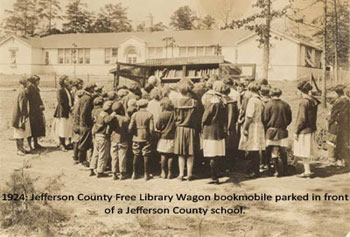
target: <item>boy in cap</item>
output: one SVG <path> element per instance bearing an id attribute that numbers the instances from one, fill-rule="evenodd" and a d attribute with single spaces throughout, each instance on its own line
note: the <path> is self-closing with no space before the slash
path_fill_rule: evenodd
<path id="1" fill-rule="evenodd" d="M 94 149 L 92 157 L 90 164 L 90 171 L 91 169 L 90 176 L 95 175 L 94 169 L 97 169 L 97 178 L 103 177 L 107 176 L 104 171 L 108 156 L 109 148 L 108 142 L 110 138 L 110 130 L 109 126 L 111 123 L 116 113 L 111 113 L 112 102 L 108 101 L 103 104 L 102 111 L 96 116 L 96 120 L 92 130 L 92 134 L 94 138 Z"/>
<path id="2" fill-rule="evenodd" d="M 126 179 L 127 166 L 126 161 L 126 156 L 128 148 L 128 132 L 129 118 L 125 114 L 123 104 L 120 102 L 114 102 L 112 106 L 112 111 L 116 114 L 114 117 L 112 122 L 110 126 L 111 130 L 111 143 L 110 152 L 112 160 L 111 164 L 112 168 L 113 175 L 113 179 L 116 180 L 118 179 L 117 173 L 119 168 L 120 175 L 120 180 Z M 119 167 L 117 166 L 119 162 Z"/>
<path id="3" fill-rule="evenodd" d="M 129 131 L 132 136 L 133 134 L 133 140 L 132 149 L 134 154 L 133 165 L 133 170 L 132 179 L 137 179 L 136 173 L 139 160 L 142 156 L 144 159 L 144 177 L 146 181 L 150 179 L 148 169 L 148 165 L 150 157 L 151 151 L 151 143 L 152 137 L 154 130 L 154 123 L 152 114 L 146 110 L 147 104 L 148 106 L 148 101 L 144 99 L 140 99 L 137 104 L 139 111 L 135 112 L 131 117 L 131 121 L 129 125 Z"/>

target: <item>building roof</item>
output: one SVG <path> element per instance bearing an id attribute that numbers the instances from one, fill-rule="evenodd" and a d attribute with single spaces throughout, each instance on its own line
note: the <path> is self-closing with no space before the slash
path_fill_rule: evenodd
<path id="1" fill-rule="evenodd" d="M 149 46 L 158 46 L 160 47 L 165 45 L 165 41 L 163 39 L 167 37 L 174 37 L 176 46 L 208 46 L 216 44 L 223 46 L 233 46 L 235 42 L 251 34 L 251 32 L 243 29 L 237 29 L 233 30 L 198 30 L 176 31 L 141 32 L 131 32 L 109 33 L 89 33 L 61 34 L 51 35 L 41 38 L 39 37 L 22 39 L 27 42 L 33 47 L 38 48 L 72 48 L 72 44 L 76 44 L 80 48 L 95 48 L 116 47 L 121 43 L 131 38 L 136 38 L 144 42 Z"/>
<path id="2" fill-rule="evenodd" d="M 256 33 L 243 29 L 230 29 L 228 30 L 197 30 L 175 31 L 140 32 L 129 32 L 107 33 L 87 33 L 65 34 L 58 34 L 41 37 L 27 38 L 15 36 L 27 44 L 35 48 L 72 48 L 74 43 L 79 48 L 104 48 L 117 47 L 122 43 L 128 39 L 133 38 L 145 43 L 151 47 L 164 47 L 165 43 L 164 38 L 171 37 L 175 38 L 175 45 L 180 46 L 209 46 L 218 44 L 223 47 L 228 46 L 233 46 L 244 41 L 249 38 L 253 37 Z M 274 30 L 273 32 L 284 36 L 288 39 L 298 43 L 303 44 L 319 49 L 319 47 L 309 42 L 305 42 L 296 38 L 290 36 L 284 33 L 278 32 Z M 10 38 L 11 36 L 0 42 L 0 44 Z"/>

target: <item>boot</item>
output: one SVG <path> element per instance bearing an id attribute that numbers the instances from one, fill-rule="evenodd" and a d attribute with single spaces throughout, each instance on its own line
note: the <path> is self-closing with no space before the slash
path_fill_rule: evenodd
<path id="1" fill-rule="evenodd" d="M 118 180 L 118 178 L 117 173 L 113 173 L 113 180 Z"/>
<path id="2" fill-rule="evenodd" d="M 282 168 L 282 174 L 283 176 L 287 176 L 288 174 L 288 159 L 287 154 L 288 153 L 284 152 L 281 154 Z"/>
<path id="3" fill-rule="evenodd" d="M 90 175 L 88 176 L 95 176 L 96 174 L 95 175 L 94 169 L 90 169 Z"/>
<path id="4" fill-rule="evenodd" d="M 148 181 L 150 178 L 148 170 L 149 170 L 148 164 L 149 158 L 150 157 L 145 156 L 144 159 L 144 177 L 145 181 Z"/>
<path id="5" fill-rule="evenodd" d="M 59 137 L 60 147 L 61 150 L 65 152 L 67 151 L 67 149 L 65 143 L 65 138 Z"/>
<path id="6" fill-rule="evenodd" d="M 34 147 L 34 149 L 42 149 L 43 148 L 38 142 L 38 137 L 33 137 Z"/>
<path id="7" fill-rule="evenodd" d="M 279 166 L 278 157 L 273 157 L 275 158 L 272 158 L 274 166 L 274 174 L 272 174 L 276 177 L 280 177 L 281 175 L 279 171 Z"/>
<path id="8" fill-rule="evenodd" d="M 27 152 L 24 148 L 24 140 L 22 139 L 16 139 L 17 153 L 17 154 L 22 156 L 26 154 L 28 154 L 28 150 Z"/>

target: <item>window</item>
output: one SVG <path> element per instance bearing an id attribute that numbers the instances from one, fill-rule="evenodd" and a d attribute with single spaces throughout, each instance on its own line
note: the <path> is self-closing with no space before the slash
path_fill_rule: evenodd
<path id="1" fill-rule="evenodd" d="M 48 65 L 49 63 L 49 52 L 45 52 L 45 64 Z"/>
<path id="2" fill-rule="evenodd" d="M 112 51 L 111 48 L 105 48 L 105 64 L 110 64 L 111 62 L 111 55 Z"/>
<path id="3" fill-rule="evenodd" d="M 105 48 L 105 64 L 109 64 L 114 63 L 117 61 L 118 55 L 118 48 Z"/>
<path id="4" fill-rule="evenodd" d="M 71 49 L 65 49 L 65 64 L 70 64 L 71 53 Z"/>
<path id="5" fill-rule="evenodd" d="M 204 47 L 206 48 L 205 53 L 206 56 L 214 55 L 214 47 L 210 46 L 208 47 Z"/>
<path id="6" fill-rule="evenodd" d="M 71 61 L 74 65 L 75 64 L 77 63 L 77 59 L 78 49 L 74 48 L 72 49 L 71 50 Z"/>
<path id="7" fill-rule="evenodd" d="M 180 47 L 179 50 L 179 56 L 182 57 L 186 57 L 187 55 L 187 48 L 185 47 Z"/>
<path id="8" fill-rule="evenodd" d="M 197 47 L 197 56 L 204 56 L 204 47 Z"/>
<path id="9" fill-rule="evenodd" d="M 130 48 L 127 52 L 127 61 L 128 63 L 132 63 L 133 64 L 137 62 L 137 54 L 135 48 Z"/>
<path id="10" fill-rule="evenodd" d="M 112 48 L 112 58 L 117 58 L 118 56 L 118 48 Z"/>
<path id="11" fill-rule="evenodd" d="M 78 49 L 78 64 L 83 64 L 84 62 L 84 49 Z"/>
<path id="12" fill-rule="evenodd" d="M 195 49 L 197 48 L 193 47 L 188 47 L 188 48 L 187 56 L 191 57 L 189 56 L 195 56 L 196 50 Z"/>
<path id="13" fill-rule="evenodd" d="M 161 58 L 163 55 L 163 48 L 161 47 L 157 47 L 156 50 L 156 56 L 157 58 Z"/>
<path id="14" fill-rule="evenodd" d="M 85 64 L 90 64 L 90 49 L 85 49 Z"/>
<path id="15" fill-rule="evenodd" d="M 63 64 L 64 62 L 64 53 L 63 49 L 58 49 L 58 62 L 59 64 Z"/>
<path id="16" fill-rule="evenodd" d="M 148 50 L 148 57 L 151 58 L 162 58 L 163 56 L 163 47 L 149 47 Z"/>
<path id="17" fill-rule="evenodd" d="M 90 49 L 78 48 L 74 48 L 70 49 L 58 49 L 58 64 L 90 64 Z"/>
<path id="18" fill-rule="evenodd" d="M 17 64 L 17 50 L 13 49 L 11 49 L 10 52 L 10 63 L 13 65 Z"/>

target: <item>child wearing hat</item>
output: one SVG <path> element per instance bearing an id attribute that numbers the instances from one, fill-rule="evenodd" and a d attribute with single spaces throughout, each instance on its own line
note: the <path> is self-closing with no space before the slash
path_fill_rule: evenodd
<path id="1" fill-rule="evenodd" d="M 150 157 L 151 151 L 151 142 L 154 131 L 154 123 L 152 114 L 146 110 L 147 104 L 148 106 L 148 101 L 144 99 L 140 99 L 137 103 L 139 110 L 131 116 L 131 120 L 129 126 L 129 132 L 133 137 L 132 142 L 133 140 L 132 148 L 134 156 L 133 163 L 133 170 L 132 179 L 137 179 L 137 167 L 140 159 L 143 157 L 144 161 L 144 177 L 146 181 L 150 179 L 149 173 L 149 169 L 148 165 Z"/>
<path id="2" fill-rule="evenodd" d="M 103 111 L 96 115 L 96 120 L 92 130 L 92 134 L 94 138 L 94 149 L 92 157 L 90 164 L 90 176 L 95 175 L 94 169 L 98 170 L 97 171 L 97 178 L 104 177 L 108 176 L 104 172 L 105 166 L 107 161 L 109 149 L 110 130 L 109 126 L 111 123 L 116 113 L 111 113 L 112 102 L 108 101 L 103 104 Z"/>
<path id="3" fill-rule="evenodd" d="M 110 152 L 112 160 L 111 165 L 114 180 L 117 180 L 118 178 L 117 174 L 119 169 L 120 175 L 120 180 L 126 179 L 127 166 L 126 161 L 126 156 L 128 148 L 128 132 L 129 118 L 125 115 L 124 108 L 122 103 L 118 101 L 113 103 L 112 107 L 112 111 L 116 114 L 114 117 L 112 122 L 110 126 L 111 130 L 111 143 Z M 118 165 L 119 162 L 119 167 Z"/>
<path id="4" fill-rule="evenodd" d="M 175 125 L 175 117 L 174 106 L 169 98 L 165 97 L 161 101 L 162 112 L 160 113 L 158 121 L 156 123 L 156 128 L 160 134 L 160 138 L 157 146 L 157 150 L 161 155 L 161 177 L 165 179 L 166 178 L 170 179 L 173 177 L 172 170 L 172 166 L 174 154 L 174 142 L 176 126 Z"/>

